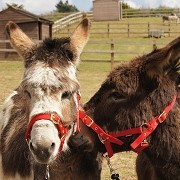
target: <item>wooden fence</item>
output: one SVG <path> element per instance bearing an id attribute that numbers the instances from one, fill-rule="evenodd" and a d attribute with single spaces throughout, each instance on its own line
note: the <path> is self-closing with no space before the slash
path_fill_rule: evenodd
<path id="1" fill-rule="evenodd" d="M 14 50 L 10 44 L 10 41 L 8 40 L 0 40 L 0 61 L 8 60 L 6 61 L 20 60 L 20 58 L 15 49 Z M 39 43 L 43 41 L 35 40 L 33 41 L 38 44 Z"/>
<path id="2" fill-rule="evenodd" d="M 124 41 L 109 40 L 111 41 L 89 41 L 88 45 L 87 46 L 83 52 L 81 58 L 82 62 L 103 62 L 110 63 L 111 65 L 111 69 L 113 69 L 114 65 L 117 63 L 128 61 L 135 57 L 140 56 L 141 56 L 150 52 L 154 49 L 158 47 L 159 48 L 163 47 L 164 45 L 168 43 L 169 42 L 156 42 L 155 40 L 143 42 L 138 42 Z M 95 51 L 94 47 L 97 47 Z"/>
<path id="3" fill-rule="evenodd" d="M 80 22 L 84 16 L 89 16 L 87 17 L 92 18 L 92 12 L 82 13 L 84 12 L 76 12 L 78 13 L 74 13 L 69 15 L 54 22 L 53 27 L 53 33 L 55 33 L 55 32 L 70 26 L 72 24 L 77 23 L 75 22 Z"/>
<path id="4" fill-rule="evenodd" d="M 142 17 L 160 17 L 163 15 L 168 15 L 172 13 L 176 13 L 180 18 L 180 9 L 173 9 L 169 8 L 167 9 L 123 9 L 122 14 L 122 18 Z M 89 18 L 93 20 L 93 13 L 94 12 L 90 11 L 85 13 L 83 12 L 79 12 L 71 14 L 54 22 L 53 28 L 53 32 L 56 32 L 69 26 L 72 24 L 77 23 L 75 22 L 80 22 L 84 15 L 88 16 Z"/>
<path id="5" fill-rule="evenodd" d="M 127 61 L 131 59 L 136 56 L 140 56 L 146 54 L 150 52 L 156 47 L 160 48 L 161 47 L 168 43 L 169 42 L 157 42 L 153 40 L 152 41 L 140 42 L 134 42 L 128 41 L 122 40 L 124 41 L 109 40 L 111 41 L 89 41 L 81 56 L 82 63 L 83 62 L 103 62 L 110 63 L 112 68 L 114 67 L 115 63 L 118 63 L 123 61 Z M 9 48 L 11 49 L 0 48 L 0 53 L 8 53 L 6 54 L 16 53 L 15 49 Z M 1 39 L 0 44 L 4 43 L 8 44 L 11 43 L 7 40 L 2 41 Z M 0 60 L 12 60 L 14 59 L 7 59 L 1 57 L 1 56 Z M 16 60 L 21 59 L 16 57 L 15 61 Z M 38 44 L 42 41 L 37 41 Z"/>
<path id="6" fill-rule="evenodd" d="M 92 28 L 91 31 L 91 37 L 95 37 L 97 36 L 101 38 L 103 38 L 101 37 L 107 38 L 126 37 L 148 37 L 151 31 L 159 31 L 163 32 L 164 37 L 170 37 L 179 36 L 180 32 L 180 24 L 176 24 L 175 22 L 171 23 L 167 22 L 163 23 L 152 23 L 146 22 L 148 23 L 132 23 L 126 22 L 128 23 L 120 22 L 105 22 L 101 23 L 97 22 L 93 22 Z M 67 26 L 66 29 L 62 29 L 57 32 L 57 36 L 59 36 L 70 35 L 74 29 L 75 28 L 71 26 Z"/>
<path id="7" fill-rule="evenodd" d="M 180 10 L 178 7 L 177 9 L 173 8 L 163 8 L 161 9 L 123 9 L 122 13 L 122 17 L 125 18 L 140 17 L 161 17 L 163 15 L 170 15 L 172 13 L 177 13 L 175 14 L 180 15 Z"/>
<path id="8" fill-rule="evenodd" d="M 180 9 L 123 9 L 122 16 L 123 18 L 142 17 L 160 17 L 163 15 L 167 15 L 172 13 L 176 13 L 180 18 Z M 69 34 L 71 31 L 71 26 L 72 24 L 80 22 L 84 16 L 86 16 L 93 20 L 93 13 L 92 11 L 84 13 L 85 12 L 79 12 L 71 14 L 54 22 L 53 29 L 53 33 L 58 32 L 65 29 Z M 119 28 L 110 28 L 111 24 L 107 24 L 107 31 L 106 31 L 108 36 L 113 33 L 116 29 L 116 31 L 126 30 L 126 32 L 126 33 L 129 38 L 130 34 L 141 34 L 143 33 L 141 32 L 134 32 L 132 31 L 138 28 L 133 28 L 130 26 L 134 25 L 135 27 L 135 24 L 126 23 L 126 24 L 121 22 L 119 23 L 118 20 L 116 24 L 117 24 L 121 24 L 127 27 Z M 161 26 L 161 30 L 163 28 L 165 28 L 165 33 L 166 33 L 170 36 L 173 32 L 171 28 L 172 28 L 172 26 L 169 22 L 168 27 L 164 27 L 164 25 L 168 25 L 166 24 L 160 23 L 162 24 L 156 23 L 149 23 L 147 26 L 147 30 L 146 34 L 148 34 L 148 32 L 150 29 L 150 25 L 157 25 Z M 144 24 L 136 23 L 137 27 L 138 25 L 142 25 Z M 121 32 L 121 33 L 125 33 L 125 32 Z M 114 33 L 118 33 L 116 32 L 114 32 Z"/>
<path id="9" fill-rule="evenodd" d="M 154 41 L 144 42 L 131 42 L 123 41 L 121 42 L 113 40 L 109 40 L 111 41 L 89 41 L 89 42 L 87 46 L 83 52 L 81 57 L 82 61 L 87 62 L 106 62 L 111 64 L 111 68 L 113 68 L 114 64 L 118 62 L 130 59 L 132 57 L 145 54 L 153 50 L 154 47 L 160 47 L 166 43 L 158 43 Z M 7 49 L 5 48 L 0 48 L 0 53 L 8 53 L 5 55 L 17 52 L 15 50 L 11 48 Z M 9 44 L 9 40 L 3 40 L 5 41 L 0 41 L 1 45 L 3 43 Z M 12 60 L 14 59 L 6 59 L 2 57 L 1 56 L 0 60 Z M 127 48 L 125 47 L 131 47 L 130 50 L 123 50 Z M 20 59 L 16 57 L 14 60 L 16 60 Z M 138 46 L 144 48 L 138 48 Z M 94 47 L 98 47 L 99 48 L 94 48 Z"/>

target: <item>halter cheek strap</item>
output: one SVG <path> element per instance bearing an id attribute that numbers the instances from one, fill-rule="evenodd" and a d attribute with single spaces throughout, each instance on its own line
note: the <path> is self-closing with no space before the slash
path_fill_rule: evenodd
<path id="1" fill-rule="evenodd" d="M 136 128 L 129 129 L 125 130 L 115 133 L 111 132 L 107 133 L 94 122 L 90 117 L 86 115 L 84 111 L 79 111 L 79 117 L 82 122 L 87 126 L 91 128 L 99 137 L 100 141 L 104 144 L 109 158 L 113 156 L 114 153 L 112 148 L 111 143 L 117 144 L 118 145 L 122 145 L 126 142 L 124 142 L 118 139 L 118 137 L 126 137 L 134 135 L 139 135 L 130 145 L 131 149 L 136 152 L 138 153 L 142 152 L 143 149 L 149 146 L 148 141 L 147 143 L 146 139 L 158 126 L 160 124 L 164 122 L 168 114 L 173 107 L 175 103 L 176 99 L 176 95 L 175 95 L 172 102 L 164 109 L 163 113 L 157 116 L 148 122 Z M 143 128 L 144 126 L 145 128 L 145 129 Z"/>

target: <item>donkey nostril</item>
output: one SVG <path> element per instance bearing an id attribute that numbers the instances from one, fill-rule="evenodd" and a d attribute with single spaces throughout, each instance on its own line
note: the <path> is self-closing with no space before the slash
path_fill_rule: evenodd
<path id="1" fill-rule="evenodd" d="M 54 148 L 55 147 L 55 143 L 52 143 L 51 148 Z"/>

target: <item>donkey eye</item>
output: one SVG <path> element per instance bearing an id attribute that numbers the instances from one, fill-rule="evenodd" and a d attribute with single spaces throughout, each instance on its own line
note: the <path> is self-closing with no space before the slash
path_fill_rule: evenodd
<path id="1" fill-rule="evenodd" d="M 69 99 L 71 95 L 71 92 L 69 91 L 65 91 L 62 95 L 62 97 L 60 98 L 65 99 Z"/>
<path id="2" fill-rule="evenodd" d="M 110 98 L 116 101 L 119 100 L 125 100 L 125 96 L 117 92 L 113 92 L 109 95 L 109 99 Z"/>
<path id="3" fill-rule="evenodd" d="M 31 95 L 29 91 L 25 90 L 24 92 L 28 95 L 29 98 L 31 98 Z"/>

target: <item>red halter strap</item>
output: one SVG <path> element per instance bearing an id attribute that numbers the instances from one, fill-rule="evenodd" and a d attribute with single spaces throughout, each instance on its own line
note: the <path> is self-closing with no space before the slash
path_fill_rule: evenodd
<path id="1" fill-rule="evenodd" d="M 142 125 L 141 128 L 142 132 L 138 137 L 131 145 L 131 147 L 135 152 L 140 153 L 141 153 L 143 149 L 149 146 L 148 142 L 146 140 L 147 137 L 156 129 L 158 125 L 164 122 L 168 114 L 173 107 L 175 103 L 176 99 L 176 95 L 175 95 L 171 104 L 169 104 L 159 116 L 157 116 L 148 122 Z M 143 130 L 142 126 L 145 126 L 146 128 L 147 129 Z"/>
<path id="2" fill-rule="evenodd" d="M 82 122 L 87 126 L 91 128 L 98 136 L 100 140 L 105 146 L 108 153 L 108 156 L 111 157 L 113 156 L 113 151 L 110 143 L 119 144 L 117 145 L 122 145 L 123 143 L 122 141 L 118 139 L 107 133 L 101 128 L 87 115 L 85 113 L 83 110 L 79 110 L 79 117 Z"/>
<path id="3" fill-rule="evenodd" d="M 61 140 L 61 145 L 59 151 L 61 151 L 63 147 L 64 143 L 65 137 L 68 131 L 68 126 L 63 126 L 63 124 L 60 117 L 55 113 L 42 113 L 35 115 L 30 121 L 27 128 L 25 135 L 25 138 L 27 142 L 28 142 L 30 134 L 32 127 L 36 121 L 43 120 L 48 120 L 53 122 L 57 128 L 58 130 L 59 136 Z M 77 123 L 77 131 L 79 131 L 79 114 L 80 98 L 81 97 L 78 91 L 77 96 L 77 117 L 76 121 L 72 121 Z M 73 130 L 76 131 L 76 129 Z"/>
<path id="4" fill-rule="evenodd" d="M 117 133 L 109 132 L 109 134 L 107 133 L 94 122 L 90 117 L 86 115 L 84 111 L 79 111 L 79 116 L 83 123 L 87 126 L 94 130 L 98 135 L 100 139 L 100 141 L 104 144 L 109 157 L 109 158 L 113 156 L 114 153 L 112 149 L 111 144 L 112 143 L 120 145 L 124 144 L 125 143 L 120 140 L 116 138 L 119 137 L 126 137 L 131 136 L 136 134 L 140 134 L 139 135 L 130 146 L 131 146 L 132 150 L 138 153 L 142 152 L 143 149 L 149 146 L 148 141 L 147 143 L 146 139 L 157 127 L 160 124 L 165 120 L 169 112 L 172 108 L 174 105 L 176 100 L 176 96 L 174 96 L 174 98 L 171 104 L 166 107 L 163 112 L 163 113 L 158 116 L 157 116 L 148 122 L 140 126 L 139 127 L 121 131 Z M 147 127 L 145 129 L 145 131 L 143 127 Z"/>
<path id="5" fill-rule="evenodd" d="M 28 140 L 32 127 L 36 121 L 43 120 L 49 120 L 53 122 L 56 126 L 58 130 L 59 134 L 61 138 L 64 137 L 64 136 L 67 132 L 68 128 L 62 125 L 62 123 L 60 117 L 56 114 L 54 113 L 50 114 L 46 113 L 44 114 L 39 114 L 33 117 L 30 122 L 27 128 L 25 136 L 26 140 Z"/>

